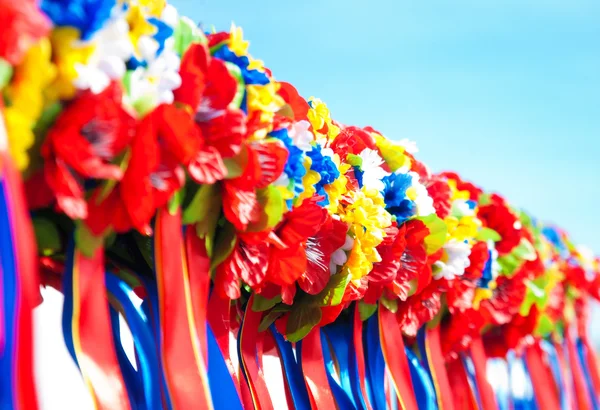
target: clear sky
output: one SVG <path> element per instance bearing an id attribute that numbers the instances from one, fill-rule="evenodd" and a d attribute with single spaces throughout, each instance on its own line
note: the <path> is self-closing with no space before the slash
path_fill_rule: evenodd
<path id="1" fill-rule="evenodd" d="M 372 126 L 392 139 L 409 138 L 418 141 L 420 156 L 434 171 L 452 169 L 487 189 L 502 193 L 515 205 L 526 209 L 541 219 L 557 223 L 571 233 L 576 242 L 587 244 L 600 254 L 600 226 L 596 211 L 600 205 L 600 0 L 510 0 L 498 1 L 476 0 L 431 1 L 273 0 L 174 0 L 173 4 L 183 13 L 209 29 L 213 24 L 218 30 L 228 30 L 232 20 L 244 29 L 253 56 L 264 61 L 278 79 L 294 83 L 304 97 L 317 96 L 327 103 L 336 119 L 346 124 Z"/>

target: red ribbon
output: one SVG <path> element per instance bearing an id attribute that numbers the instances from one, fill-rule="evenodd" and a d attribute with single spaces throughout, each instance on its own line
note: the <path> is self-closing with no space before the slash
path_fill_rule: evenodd
<path id="1" fill-rule="evenodd" d="M 93 397 L 97 409 L 116 410 L 129 410 L 131 407 L 116 353 L 112 331 L 105 281 L 104 258 L 103 248 L 99 247 L 90 258 L 75 249 L 74 258 L 73 277 L 74 311 L 72 319 L 73 336 L 77 360 L 86 383 Z"/>
<path id="2" fill-rule="evenodd" d="M 561 410 L 560 401 L 560 393 L 556 384 L 551 382 L 554 378 L 551 369 L 544 361 L 544 352 L 538 340 L 532 345 L 525 348 L 524 357 L 526 364 L 532 383 L 535 397 L 538 408 L 545 410 Z"/>
<path id="3" fill-rule="evenodd" d="M 155 261 L 159 294 L 160 319 L 162 334 L 162 357 L 171 399 L 174 409 L 190 409 L 195 408 L 212 409 L 212 399 L 205 378 L 207 374 L 206 365 L 199 344 L 199 337 L 196 333 L 196 324 L 194 318 L 194 309 L 191 299 L 190 286 L 181 227 L 181 215 L 179 210 L 172 215 L 165 207 L 157 213 L 155 235 Z"/>
<path id="4" fill-rule="evenodd" d="M 19 273 L 18 282 L 18 296 L 19 308 L 17 318 L 17 342 L 15 346 L 16 364 L 15 374 L 17 395 L 17 403 L 22 409 L 33 410 L 38 409 L 37 392 L 34 385 L 33 344 L 33 320 L 32 313 L 41 297 L 39 290 L 39 279 L 36 244 L 33 229 L 29 215 L 22 183 L 20 175 L 14 167 L 8 155 L 0 152 L 0 162 L 8 190 L 7 200 L 15 220 L 10 222 L 14 226 L 17 272 Z"/>
<path id="5" fill-rule="evenodd" d="M 557 357 L 559 362 L 561 374 L 561 378 L 564 382 L 565 393 L 567 396 L 567 401 L 572 409 L 576 409 L 577 408 L 575 399 L 575 395 L 573 391 L 573 385 L 570 381 L 570 373 L 569 368 L 565 354 L 564 350 L 564 346 L 558 342 L 554 342 L 554 346 L 557 353 Z"/>
<path id="6" fill-rule="evenodd" d="M 439 410 L 454 410 L 454 405 L 452 399 L 452 390 L 448 379 L 448 375 L 441 347 L 440 330 L 439 326 L 425 329 L 425 348 L 426 352 L 421 353 L 426 355 L 429 368 L 436 393 L 436 397 Z"/>
<path id="7" fill-rule="evenodd" d="M 379 333 L 384 359 L 393 383 L 394 388 L 402 410 L 416 410 L 418 409 L 414 393 L 408 360 L 405 353 L 405 348 L 402 333 L 396 315 L 390 311 L 381 303 L 378 308 L 379 322 Z"/>
<path id="8" fill-rule="evenodd" d="M 329 385 L 322 350 L 321 337 L 320 328 L 314 328 L 302 341 L 302 368 L 305 382 L 308 392 L 312 410 L 331 409 L 336 409 L 337 406 Z"/>
<path id="9" fill-rule="evenodd" d="M 257 410 L 273 410 L 273 405 L 266 384 L 263 373 L 257 362 L 257 347 L 259 343 L 258 328 L 262 318 L 262 312 L 254 312 L 252 309 L 254 295 L 252 295 L 249 300 L 245 311 L 239 341 L 241 354 L 240 361 L 240 368 L 243 368 L 247 384 L 250 390 L 251 400 L 253 407 L 248 407 L 246 399 L 244 402 L 245 408 L 253 408 Z"/>
<path id="10" fill-rule="evenodd" d="M 462 360 L 457 359 L 455 360 L 451 360 L 448 364 L 448 375 L 452 382 L 451 396 L 453 401 L 454 408 L 464 410 L 479 410 L 476 398 L 473 391 L 470 386 L 467 374 Z"/>
<path id="11" fill-rule="evenodd" d="M 363 330 L 363 323 L 360 317 L 360 312 L 357 303 L 354 308 L 353 327 L 353 339 L 359 380 L 361 393 L 365 403 L 367 410 L 372 410 L 367 391 L 366 384 L 366 369 L 364 357 L 363 340 L 362 336 Z"/>
<path id="12" fill-rule="evenodd" d="M 482 410 L 498 410 L 494 392 L 490 384 L 487 379 L 487 375 L 486 371 L 487 367 L 487 358 L 481 338 L 479 337 L 473 339 L 470 348 L 471 357 L 475 370 L 475 376 L 482 408 Z"/>

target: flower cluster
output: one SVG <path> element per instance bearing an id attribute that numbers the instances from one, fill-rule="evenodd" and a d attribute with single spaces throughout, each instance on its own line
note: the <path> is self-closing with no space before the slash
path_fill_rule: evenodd
<path id="1" fill-rule="evenodd" d="M 572 246 L 562 231 L 542 226 L 498 195 L 487 193 L 453 173 L 433 173 L 416 158 L 416 143 L 406 140 L 393 142 L 371 127 L 348 126 L 335 121 L 325 103 L 316 98 L 303 99 L 291 84 L 276 80 L 270 70 L 250 55 L 241 29 L 233 26 L 229 32 L 206 33 L 164 1 L 42 0 L 38 8 L 27 0 L 23 8 L 0 0 L 3 37 L 0 41 L 0 81 L 10 153 L 27 179 L 29 205 L 34 209 L 51 209 L 75 221 L 77 246 L 84 247 L 115 244 L 115 238 L 152 236 L 157 211 L 164 208 L 181 213 L 184 226 L 194 227 L 210 255 L 214 289 L 221 297 L 235 300 L 258 294 L 289 339 L 299 339 L 319 322 L 305 315 L 301 321 L 287 320 L 295 308 L 342 309 L 355 302 L 367 311 L 379 301 L 395 313 L 405 334 L 412 337 L 427 322 L 444 315 L 445 352 L 456 352 L 489 326 L 509 326 L 520 317 L 537 314 L 530 333 L 546 334 L 567 319 L 561 307 L 586 294 L 600 296 L 599 262 L 584 249 Z"/>

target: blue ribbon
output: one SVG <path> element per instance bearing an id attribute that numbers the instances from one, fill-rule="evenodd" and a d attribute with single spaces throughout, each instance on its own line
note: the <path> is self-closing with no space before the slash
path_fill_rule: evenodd
<path id="1" fill-rule="evenodd" d="M 407 356 L 413 387 L 413 389 L 417 403 L 419 409 L 426 410 L 438 410 L 434 386 L 427 372 L 420 362 L 418 358 L 411 349 L 405 347 L 405 352 Z"/>
<path id="2" fill-rule="evenodd" d="M 332 326 L 329 333 L 334 337 L 328 338 L 327 334 L 321 329 L 320 333 L 322 352 L 327 372 L 327 376 L 330 387 L 333 394 L 339 410 L 357 410 L 351 390 L 348 361 L 349 350 L 348 349 L 347 339 L 343 334 L 337 336 L 336 326 Z M 330 349 L 329 340 L 332 340 L 332 345 L 334 351 L 337 359 L 340 371 L 339 377 L 340 383 L 332 375 L 336 373 L 334 364 Z M 335 345 L 333 342 L 335 340 Z"/>
<path id="3" fill-rule="evenodd" d="M 379 330 L 378 315 L 374 314 L 366 321 L 366 325 L 363 330 L 363 341 L 365 349 L 366 381 L 367 390 L 373 410 L 386 410 L 387 405 L 384 386 L 385 382 L 385 369 L 386 367 L 381 346 L 381 342 L 379 336 Z"/>
<path id="4" fill-rule="evenodd" d="M 214 409 L 243 410 L 242 404 L 222 354 L 217 343 L 215 336 L 209 326 L 207 326 L 208 358 L 208 367 L 209 385 L 213 403 Z"/>
<path id="5" fill-rule="evenodd" d="M 119 319 L 119 312 L 112 306 L 110 306 L 110 315 L 111 325 L 116 354 L 132 409 L 132 410 L 143 409 L 144 407 L 144 401 L 139 395 L 139 381 L 137 372 L 129 360 L 123 347 L 122 343 Z"/>
<path id="6" fill-rule="evenodd" d="M 276 329 L 273 324 L 270 329 L 274 337 L 275 342 L 281 358 L 283 370 L 285 374 L 287 385 L 290 391 L 294 404 L 294 408 L 298 410 L 311 410 L 308 392 L 304 380 L 301 365 L 296 359 L 301 357 L 301 347 L 297 348 L 295 356 L 292 344 L 284 339 L 284 338 Z"/>
<path id="7" fill-rule="evenodd" d="M 470 356 L 463 354 L 461 358 L 463 362 L 463 365 L 466 371 L 468 382 L 476 400 L 479 409 L 482 408 L 480 393 L 475 375 L 475 369 L 474 365 Z"/>
<path id="8" fill-rule="evenodd" d="M 504 359 L 498 358 L 489 358 L 487 365 L 492 367 L 492 377 L 489 381 L 494 391 L 499 410 L 512 410 L 512 404 L 510 390 L 510 382 L 507 363 Z"/>
<path id="9" fill-rule="evenodd" d="M 514 407 L 514 410 L 537 410 L 537 405 L 535 399 L 532 383 L 524 361 L 521 357 L 517 357 L 514 351 L 509 351 L 507 357 L 510 379 L 510 387 L 511 395 Z"/>
<path id="10" fill-rule="evenodd" d="M 13 383 L 15 365 L 14 361 L 15 355 L 15 327 L 17 303 L 16 296 L 18 287 L 17 280 L 17 272 L 9 209 L 7 193 L 7 181 L 4 179 L 0 179 L 0 257 L 1 269 L 0 273 L 2 282 L 4 320 L 4 350 L 0 352 L 0 408 L 10 409 L 14 407 L 15 393 L 15 387 Z"/>

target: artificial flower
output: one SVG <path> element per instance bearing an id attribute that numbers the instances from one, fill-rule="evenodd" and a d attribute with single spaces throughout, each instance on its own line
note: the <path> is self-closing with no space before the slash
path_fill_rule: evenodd
<path id="1" fill-rule="evenodd" d="M 116 0 L 69 0 L 65 1 L 57 0 L 42 0 L 40 6 L 41 10 L 50 18 L 56 27 L 73 27 L 79 32 L 81 39 L 86 40 L 90 38 L 97 31 L 101 29 L 110 16 L 113 8 L 116 4 Z"/>

